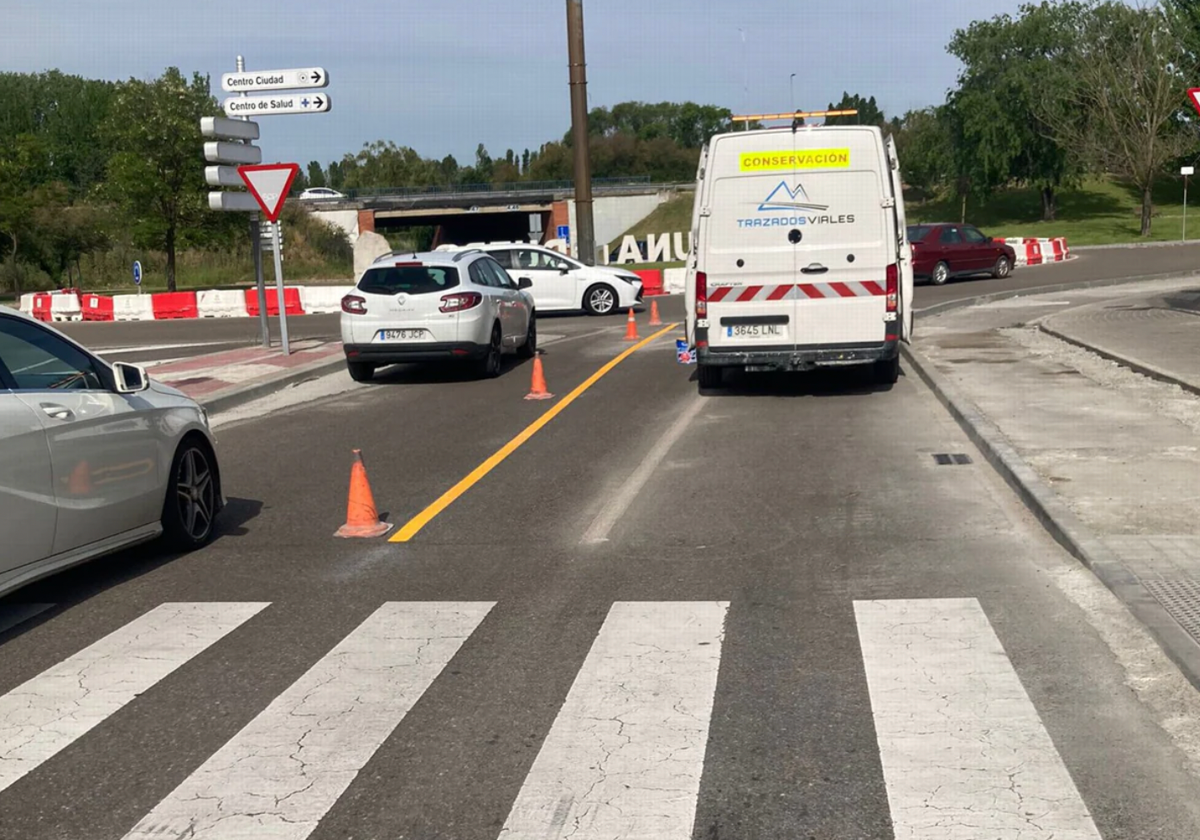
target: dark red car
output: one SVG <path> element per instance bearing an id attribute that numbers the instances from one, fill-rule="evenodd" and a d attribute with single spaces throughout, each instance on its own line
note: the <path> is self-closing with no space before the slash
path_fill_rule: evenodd
<path id="1" fill-rule="evenodd" d="M 972 225 L 945 223 L 908 225 L 907 231 L 913 254 L 914 278 L 927 280 L 936 285 L 942 285 L 952 278 L 986 274 L 996 278 L 1008 277 L 1016 263 L 1015 250 L 1001 240 L 992 240 Z"/>

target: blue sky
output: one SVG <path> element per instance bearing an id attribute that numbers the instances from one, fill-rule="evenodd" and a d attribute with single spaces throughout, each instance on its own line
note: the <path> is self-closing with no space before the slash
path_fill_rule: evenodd
<path id="1" fill-rule="evenodd" d="M 25 72 L 52 69 L 97 78 L 153 77 L 170 65 L 211 74 L 219 98 L 220 73 L 232 71 L 237 54 L 245 55 L 249 70 L 323 65 L 330 74 L 330 114 L 260 118 L 264 159 L 329 162 L 376 139 L 388 139 L 438 158 L 449 152 L 468 164 L 479 141 L 496 157 L 560 137 L 570 126 L 564 0 L 389 0 L 257 2 L 153 0 L 5 0 L 0 33 L 0 70 Z M 726 106 L 741 114 L 789 109 L 789 75 L 794 72 L 796 107 L 817 109 L 839 98 L 843 90 L 876 96 L 887 115 L 941 101 L 955 79 L 958 63 L 944 51 L 955 30 L 974 20 L 1016 10 L 1021 0 L 731 0 L 584 0 L 590 104 L 594 107 L 628 100 L 701 102 Z"/>

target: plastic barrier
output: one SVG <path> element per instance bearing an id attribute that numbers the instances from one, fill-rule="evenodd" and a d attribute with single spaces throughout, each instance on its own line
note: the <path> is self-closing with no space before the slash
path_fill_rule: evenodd
<path id="1" fill-rule="evenodd" d="M 82 308 L 79 296 L 75 292 L 54 294 L 50 296 L 50 312 L 52 321 L 82 321 Z"/>
<path id="2" fill-rule="evenodd" d="M 247 317 L 248 313 L 246 303 L 246 296 L 242 291 L 234 290 L 207 290 L 197 293 L 197 317 L 206 318 Z"/>
<path id="3" fill-rule="evenodd" d="M 153 316 L 155 320 L 162 320 L 188 318 L 195 318 L 199 316 L 197 305 L 197 296 L 195 292 L 158 293 L 151 295 Z"/>
<path id="4" fill-rule="evenodd" d="M 643 282 L 643 291 L 645 296 L 654 296 L 663 294 L 663 274 L 661 269 L 643 269 L 641 270 L 633 270 L 633 273 L 640 277 Z"/>
<path id="5" fill-rule="evenodd" d="M 19 311 L 32 316 L 34 311 L 34 300 L 36 296 L 36 293 L 25 293 L 20 296 Z"/>
<path id="6" fill-rule="evenodd" d="M 305 314 L 300 298 L 300 290 L 296 287 L 284 287 L 284 297 L 285 311 L 288 316 Z M 245 293 L 245 302 L 247 313 L 250 317 L 258 317 L 260 313 L 258 303 L 257 289 L 247 289 Z M 268 316 L 278 316 L 279 312 L 277 291 L 274 287 L 266 289 L 267 312 Z"/>
<path id="7" fill-rule="evenodd" d="M 151 301 L 152 295 L 125 294 L 114 296 L 113 301 L 114 320 L 119 321 L 146 320 L 154 320 L 154 314 L 153 305 Z"/>
<path id="8" fill-rule="evenodd" d="M 300 299 L 303 311 L 307 314 L 335 313 L 341 311 L 341 301 L 344 296 L 354 290 L 355 286 L 305 286 L 300 288 Z"/>
<path id="9" fill-rule="evenodd" d="M 669 268 L 664 270 L 663 276 L 664 294 L 682 294 L 685 290 L 685 283 L 687 268 Z"/>
<path id="10" fill-rule="evenodd" d="M 46 322 L 52 320 L 51 309 L 51 305 L 52 295 L 48 293 L 36 293 L 34 296 L 32 314 L 35 319 Z"/>
<path id="11" fill-rule="evenodd" d="M 85 294 L 82 299 L 82 321 L 114 321 L 114 305 L 112 297 L 92 294 Z"/>

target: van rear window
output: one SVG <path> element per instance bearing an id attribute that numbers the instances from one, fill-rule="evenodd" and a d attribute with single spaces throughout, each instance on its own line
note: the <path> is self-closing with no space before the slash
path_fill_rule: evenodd
<path id="1" fill-rule="evenodd" d="M 402 293 L 415 294 L 439 292 L 458 286 L 459 280 L 457 269 L 451 267 L 414 265 L 412 266 L 384 266 L 371 268 L 366 271 L 358 285 L 359 290 L 368 293 L 391 295 Z"/>
<path id="2" fill-rule="evenodd" d="M 910 242 L 923 242 L 934 229 L 934 227 L 929 225 L 912 225 L 907 227 L 907 237 Z"/>

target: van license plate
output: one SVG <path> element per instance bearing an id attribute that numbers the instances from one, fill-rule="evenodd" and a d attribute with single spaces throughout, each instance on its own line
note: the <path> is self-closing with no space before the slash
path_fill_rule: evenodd
<path id="1" fill-rule="evenodd" d="M 726 326 L 726 335 L 730 338 L 779 338 L 783 337 L 783 330 L 782 325 L 770 324 L 761 325 L 752 324 L 748 325 Z"/>
<path id="2" fill-rule="evenodd" d="M 427 331 L 423 329 L 394 329 L 380 331 L 381 338 L 386 341 L 413 341 L 424 340 L 427 335 Z"/>

